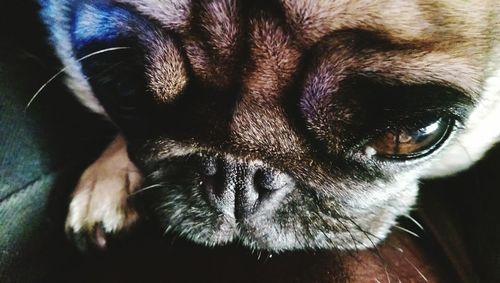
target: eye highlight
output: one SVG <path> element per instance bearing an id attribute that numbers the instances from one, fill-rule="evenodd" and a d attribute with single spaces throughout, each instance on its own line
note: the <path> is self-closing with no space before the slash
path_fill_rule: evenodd
<path id="1" fill-rule="evenodd" d="M 367 144 L 366 149 L 367 154 L 389 159 L 411 159 L 421 157 L 431 153 L 443 143 L 449 135 L 453 126 L 453 121 L 450 119 L 440 118 L 422 127 L 412 127 L 388 129 L 386 132 L 372 140 Z"/>

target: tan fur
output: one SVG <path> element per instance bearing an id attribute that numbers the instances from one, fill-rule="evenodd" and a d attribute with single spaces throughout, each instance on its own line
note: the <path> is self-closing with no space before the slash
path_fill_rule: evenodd
<path id="1" fill-rule="evenodd" d="M 137 214 L 128 204 L 128 196 L 136 190 L 140 185 L 142 181 L 142 177 L 133 163 L 129 160 L 125 145 L 125 142 L 122 136 L 118 136 L 102 154 L 101 157 L 88 167 L 81 177 L 72 198 L 70 205 L 66 223 L 66 229 L 68 233 L 89 233 L 88 237 L 94 239 L 97 246 L 104 248 L 107 244 L 105 234 L 123 230 L 131 226 L 137 219 Z"/>
<path id="2" fill-rule="evenodd" d="M 147 68 L 146 73 L 149 80 L 150 89 L 158 101 L 162 103 L 166 103 L 170 102 L 175 98 L 177 94 L 181 93 L 188 83 L 188 74 L 182 56 L 172 40 L 166 40 L 162 41 L 158 41 L 153 44 L 154 48 L 151 48 L 151 52 L 148 54 L 147 59 L 149 68 Z"/>

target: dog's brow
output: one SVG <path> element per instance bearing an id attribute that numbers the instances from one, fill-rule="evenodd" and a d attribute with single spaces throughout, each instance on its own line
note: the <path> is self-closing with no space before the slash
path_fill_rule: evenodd
<path id="1" fill-rule="evenodd" d="M 407 84 L 423 84 L 432 83 L 454 88 L 473 99 L 477 99 L 481 91 L 482 80 L 480 67 L 471 60 L 467 58 L 455 57 L 443 52 L 429 52 L 409 51 L 405 52 L 397 51 L 390 51 L 371 54 L 370 58 L 362 58 L 361 60 L 365 59 L 364 64 L 360 68 L 360 73 L 373 74 L 385 79 L 395 80 Z"/>
<path id="2" fill-rule="evenodd" d="M 381 32 L 357 30 L 340 32 L 332 32 L 313 49 L 314 56 L 319 56 L 318 62 L 313 69 L 316 77 L 328 77 L 330 81 L 341 80 L 345 77 L 359 76 L 366 77 L 395 84 L 416 85 L 434 84 L 454 89 L 474 100 L 478 97 L 481 90 L 483 71 L 475 56 L 468 57 L 458 52 L 444 48 L 433 42 L 409 41 L 403 42 L 393 42 L 391 37 Z"/>

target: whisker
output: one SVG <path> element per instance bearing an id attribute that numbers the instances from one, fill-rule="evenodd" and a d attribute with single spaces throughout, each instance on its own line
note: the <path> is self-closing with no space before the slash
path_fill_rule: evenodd
<path id="1" fill-rule="evenodd" d="M 429 282 L 426 276 L 419 270 L 417 266 L 410 261 L 405 255 L 403 249 L 395 245 L 391 244 L 389 244 L 390 247 L 398 251 L 402 254 L 403 259 L 409 263 L 417 272 L 424 280 L 425 282 Z M 399 226 L 395 225 L 394 227 L 402 230 L 411 234 L 411 235 L 421 238 L 416 234 L 415 234 L 408 230 Z M 391 282 L 389 273 L 388 272 L 387 265 L 384 265 L 384 267 L 388 282 Z M 365 232 L 376 238 L 378 238 L 376 236 L 368 232 Z M 398 278 L 398 282 L 402 282 L 400 278 Z"/>
<path id="2" fill-rule="evenodd" d="M 468 149 L 462 142 L 458 141 L 457 143 L 459 147 L 461 147 L 465 154 L 469 160 L 470 162 L 474 162 L 474 158 L 472 158 L 472 156 Z"/>
<path id="3" fill-rule="evenodd" d="M 88 81 L 92 81 L 94 79 L 98 78 L 103 75 L 104 75 L 109 72 L 115 69 L 124 64 L 126 64 L 126 61 L 124 60 L 122 60 L 107 67 L 103 70 L 98 73 L 94 74 L 93 76 L 89 76 L 87 79 Z"/>
<path id="4" fill-rule="evenodd" d="M 45 83 L 40 87 L 32 97 L 27 104 L 25 108 L 25 112 L 27 110 L 38 96 L 47 86 L 59 76 L 69 68 L 69 66 L 66 66 L 63 68 L 54 75 Z M 75 61 L 80 62 L 87 59 L 97 55 L 105 53 L 119 50 L 130 49 L 130 47 L 112 47 L 110 48 L 102 49 L 91 53 L 84 56 Z"/>
<path id="5" fill-rule="evenodd" d="M 368 231 L 364 230 L 355 220 L 350 217 L 346 215 L 344 215 L 348 221 L 350 221 L 357 229 L 359 231 L 364 234 L 371 244 L 373 248 L 372 250 L 383 266 L 385 274 L 387 278 L 388 283 L 391 283 L 391 277 L 389 273 L 388 266 L 388 262 L 382 255 L 378 247 L 373 241 L 371 237 L 380 240 L 380 238 L 373 234 Z"/>
<path id="6" fill-rule="evenodd" d="M 423 279 L 425 282 L 429 282 L 429 281 L 425 275 L 419 270 L 417 266 L 410 261 L 405 255 L 404 258 L 417 272 Z"/>
<path id="7" fill-rule="evenodd" d="M 349 228 L 348 226 L 342 221 L 346 219 L 344 219 L 340 217 L 338 219 L 339 224 L 343 227 L 344 231 L 348 231 L 347 232 L 353 241 L 354 247 L 356 252 L 361 250 L 358 246 L 358 244 L 361 244 L 361 246 L 364 246 L 361 241 L 356 239 Z"/>
<path id="8" fill-rule="evenodd" d="M 421 238 L 418 234 L 410 230 L 400 226 L 396 225 L 393 226 L 393 227 L 409 234 L 418 238 Z"/>
<path id="9" fill-rule="evenodd" d="M 391 281 L 389 273 L 387 269 L 387 267 L 385 264 L 384 269 L 387 279 L 388 283 L 391 283 Z"/>
<path id="10" fill-rule="evenodd" d="M 393 227 L 399 230 L 409 234 L 415 237 L 420 238 L 421 238 L 421 236 L 415 232 L 407 228 L 400 226 L 396 224 L 392 224 L 392 222 L 383 221 L 381 220 L 374 220 L 374 222 L 385 224 L 390 224 L 392 228 Z M 373 236 L 376 238 L 379 238 L 377 237 Z M 380 238 L 379 240 L 381 240 Z"/>
<path id="11" fill-rule="evenodd" d="M 353 224 L 356 229 L 360 232 L 365 235 L 365 236 L 371 244 L 377 256 L 381 261 L 384 265 L 386 265 L 386 261 L 383 257 L 378 248 L 376 244 L 375 244 L 370 236 L 372 236 L 376 239 L 378 239 L 378 237 L 363 229 L 355 220 L 348 216 L 344 215 L 351 224 Z"/>
<path id="12" fill-rule="evenodd" d="M 416 225 L 423 231 L 425 230 L 422 224 L 420 223 L 414 218 L 409 215 L 403 215 L 404 217 L 409 219 L 410 220 Z"/>
<path id="13" fill-rule="evenodd" d="M 419 270 L 417 266 L 408 259 L 405 254 L 403 249 L 392 245 L 392 249 L 393 248 L 401 253 L 402 257 L 406 262 L 410 264 L 410 266 L 416 270 L 420 277 L 421 276 L 424 280 L 425 282 L 429 282 L 426 276 Z"/>
<path id="14" fill-rule="evenodd" d="M 361 260 L 355 253 L 361 250 L 358 246 L 359 243 L 363 246 L 360 240 L 357 240 L 354 236 L 349 228 L 345 224 L 342 220 L 345 220 L 341 217 L 337 217 L 338 223 L 339 225 L 343 227 L 341 228 L 348 233 L 352 240 L 354 245 L 354 250 L 348 249 L 344 250 L 343 253 L 353 259 L 360 264 Z M 328 226 L 326 219 L 320 216 L 319 218 L 323 223 L 324 227 Z M 321 231 L 325 236 L 325 238 L 329 238 L 327 234 L 323 230 Z M 345 240 L 344 239 L 343 244 L 347 247 L 349 243 Z"/>
<path id="15" fill-rule="evenodd" d="M 163 184 L 153 184 L 155 185 L 151 185 L 140 189 L 130 194 L 129 196 L 133 196 L 143 192 L 149 190 L 156 188 L 162 187 L 165 185 Z"/>

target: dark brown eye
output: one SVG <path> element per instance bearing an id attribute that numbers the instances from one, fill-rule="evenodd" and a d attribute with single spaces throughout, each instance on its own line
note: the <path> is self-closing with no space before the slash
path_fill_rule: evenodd
<path id="1" fill-rule="evenodd" d="M 398 129 L 390 129 L 382 135 L 369 142 L 366 149 L 367 154 L 385 158 L 400 159 L 409 159 L 423 156 L 431 152 L 439 146 L 446 138 L 450 131 L 452 123 L 447 119 L 438 119 L 424 127 L 413 129 L 404 128 Z"/>

